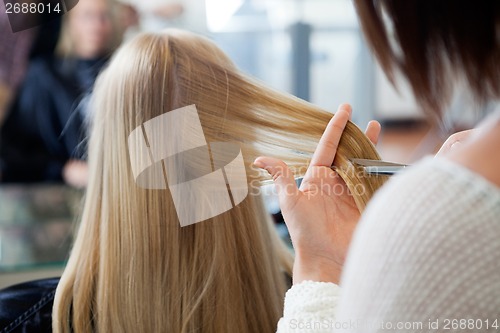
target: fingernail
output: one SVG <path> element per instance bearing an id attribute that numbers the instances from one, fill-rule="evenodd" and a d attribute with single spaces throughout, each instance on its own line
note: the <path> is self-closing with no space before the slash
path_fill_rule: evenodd
<path id="1" fill-rule="evenodd" d="M 264 169 L 265 165 L 262 161 L 258 160 L 256 160 L 253 162 L 253 166 L 254 165 L 259 168 Z"/>
<path id="2" fill-rule="evenodd" d="M 350 114 L 352 114 L 352 106 L 351 108 L 350 104 L 346 103 L 343 103 L 338 107 L 344 110 Z"/>
<path id="3" fill-rule="evenodd" d="M 461 146 L 461 142 L 459 141 L 454 142 L 450 147 L 450 150 L 458 148 Z"/>

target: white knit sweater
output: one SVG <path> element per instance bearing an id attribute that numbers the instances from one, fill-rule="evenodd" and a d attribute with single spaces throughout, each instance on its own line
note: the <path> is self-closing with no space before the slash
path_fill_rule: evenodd
<path id="1" fill-rule="evenodd" d="M 286 294 L 284 316 L 278 323 L 278 332 L 321 332 L 344 331 L 366 333 L 386 331 L 403 332 L 500 332 L 500 189 L 469 170 L 442 158 L 429 158 L 390 180 L 373 199 L 367 209 L 355 234 L 342 278 L 342 298 L 338 285 L 307 281 L 292 287 Z"/>

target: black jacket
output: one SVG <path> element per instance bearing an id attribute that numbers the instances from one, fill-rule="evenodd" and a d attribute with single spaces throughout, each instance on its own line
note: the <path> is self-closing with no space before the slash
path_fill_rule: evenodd
<path id="1" fill-rule="evenodd" d="M 19 182 L 62 181 L 62 170 L 66 162 L 70 159 L 82 159 L 87 151 L 81 142 L 86 136 L 86 127 L 84 121 L 86 110 L 87 95 L 90 91 L 99 72 L 106 62 L 107 58 L 99 58 L 94 60 L 62 59 L 55 57 L 46 57 L 33 60 L 26 75 L 25 80 L 10 107 L 4 123 L 0 131 L 0 166 L 3 182 Z"/>
<path id="2" fill-rule="evenodd" d="M 0 290 L 0 333 L 39 333 L 52 332 L 52 310 L 55 292 L 60 278 L 47 279 L 32 281 L 19 284 Z"/>

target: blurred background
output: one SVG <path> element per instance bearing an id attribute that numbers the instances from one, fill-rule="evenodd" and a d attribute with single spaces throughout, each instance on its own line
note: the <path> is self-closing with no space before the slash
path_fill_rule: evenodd
<path id="1" fill-rule="evenodd" d="M 380 120 L 383 127 L 379 148 L 383 159 L 396 162 L 413 163 L 427 154 L 433 153 L 452 132 L 472 127 L 485 110 L 479 108 L 464 94 L 457 94 L 443 122 L 438 125 L 425 122 L 406 82 L 397 77 L 398 90 L 394 89 L 372 57 L 363 39 L 351 0 L 81 0 L 71 12 L 35 28 L 13 33 L 4 4 L 0 4 L 0 288 L 22 281 L 60 274 L 71 244 L 73 223 L 77 219 L 86 183 L 86 102 L 96 76 L 119 44 L 144 31 L 154 31 L 172 27 L 190 30 L 207 36 L 215 41 L 243 71 L 279 90 L 286 91 L 332 112 L 343 102 L 352 103 L 354 111 L 353 120 L 363 129 L 370 119 Z M 267 204 L 284 239 L 288 238 L 272 189 L 268 189 Z"/>

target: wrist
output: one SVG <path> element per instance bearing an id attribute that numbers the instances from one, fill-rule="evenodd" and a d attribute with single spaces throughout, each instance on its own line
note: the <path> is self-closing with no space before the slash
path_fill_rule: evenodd
<path id="1" fill-rule="evenodd" d="M 323 258 L 314 257 L 301 255 L 296 253 L 293 269 L 293 284 L 297 284 L 307 280 L 322 282 L 329 282 L 339 284 L 342 268 L 336 263 L 334 261 Z"/>

